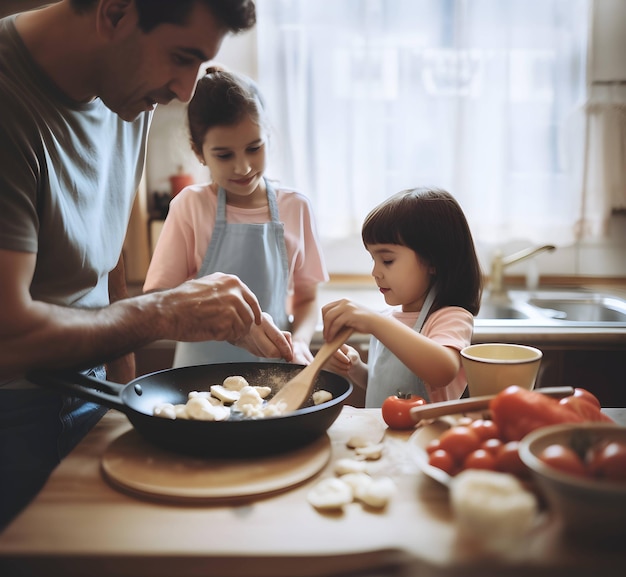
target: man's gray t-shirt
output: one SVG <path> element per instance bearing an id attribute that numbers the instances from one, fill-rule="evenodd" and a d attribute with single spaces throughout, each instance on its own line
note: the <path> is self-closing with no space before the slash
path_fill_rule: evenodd
<path id="1" fill-rule="evenodd" d="M 121 253 L 131 209 L 142 173 L 151 113 L 142 114 L 133 122 L 125 122 L 97 99 L 87 103 L 77 103 L 68 99 L 39 67 L 26 49 L 14 26 L 14 15 L 0 21 L 0 181 L 0 249 L 38 254 L 31 290 L 32 299 L 66 306 L 95 307 L 108 305 L 108 274 L 116 265 Z"/>

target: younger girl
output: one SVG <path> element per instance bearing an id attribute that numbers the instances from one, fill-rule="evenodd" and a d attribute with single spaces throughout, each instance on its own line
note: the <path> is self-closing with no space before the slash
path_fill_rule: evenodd
<path id="1" fill-rule="evenodd" d="M 323 307 L 324 337 L 328 341 L 344 326 L 351 326 L 355 331 L 371 335 L 367 365 L 354 349 L 345 344 L 324 368 L 346 375 L 355 385 L 366 388 L 366 407 L 380 407 L 385 398 L 399 392 L 419 395 L 431 402 L 459 398 L 467 386 L 459 351 L 470 343 L 473 330 L 473 316 L 478 313 L 482 288 L 482 276 L 469 227 L 459 204 L 448 192 L 437 189 L 419 188 L 400 192 L 376 207 L 367 217 L 362 228 L 362 239 L 374 262 L 372 274 L 387 304 L 398 308 L 382 314 L 374 312 L 345 299 L 333 302 Z"/>
<path id="2" fill-rule="evenodd" d="M 172 201 L 147 274 L 144 292 L 174 287 L 188 279 L 216 272 L 235 274 L 254 291 L 264 312 L 269 313 L 278 327 L 292 331 L 293 362 L 308 364 L 312 358 L 309 346 L 318 319 L 317 284 L 329 280 L 320 248 L 313 215 L 308 199 L 298 192 L 273 186 L 265 177 L 268 132 L 263 109 L 256 87 L 244 77 L 212 66 L 199 81 L 194 95 L 188 106 L 188 121 L 192 149 L 202 163 L 210 169 L 211 183 L 187 186 Z M 174 363 L 176 367 L 215 362 L 262 361 L 243 349 L 224 342 L 178 343 Z"/>

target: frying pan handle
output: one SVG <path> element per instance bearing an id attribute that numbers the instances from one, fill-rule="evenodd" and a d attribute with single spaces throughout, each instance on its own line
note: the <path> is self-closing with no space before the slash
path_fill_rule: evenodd
<path id="1" fill-rule="evenodd" d="M 68 393 L 118 410 L 125 411 L 127 407 L 122 401 L 120 396 L 122 391 L 127 385 L 102 380 L 88 376 L 78 371 L 68 369 L 53 371 L 35 370 L 27 373 L 26 379 L 38 385 L 53 388 L 67 394 Z"/>

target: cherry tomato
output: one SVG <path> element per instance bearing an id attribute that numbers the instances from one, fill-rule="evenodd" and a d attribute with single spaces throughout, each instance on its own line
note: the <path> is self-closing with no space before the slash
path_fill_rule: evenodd
<path id="1" fill-rule="evenodd" d="M 593 451 L 589 467 L 592 475 L 595 477 L 613 481 L 626 481 L 626 444 L 616 441 L 609 441 Z"/>
<path id="2" fill-rule="evenodd" d="M 463 463 L 463 469 L 471 469 L 496 470 L 496 457 L 488 451 L 484 449 L 477 449 L 468 454 Z"/>
<path id="3" fill-rule="evenodd" d="M 440 439 L 440 447 L 448 452 L 457 462 L 462 463 L 467 455 L 473 451 L 479 448 L 480 443 L 480 439 L 476 433 L 467 426 L 455 426 L 441 433 Z"/>
<path id="4" fill-rule="evenodd" d="M 482 440 L 499 437 L 499 431 L 497 425 L 490 419 L 475 419 L 469 426 L 479 437 Z"/>
<path id="5" fill-rule="evenodd" d="M 539 459 L 549 466 L 563 472 L 578 476 L 587 477 L 587 470 L 585 465 L 582 460 L 574 450 L 566 446 L 558 444 L 553 444 L 544 448 L 538 455 Z"/>
<path id="6" fill-rule="evenodd" d="M 400 430 L 413 428 L 416 425 L 410 412 L 411 408 L 426 404 L 426 400 L 421 396 L 410 394 L 405 394 L 400 392 L 396 395 L 390 396 L 385 399 L 382 405 L 382 417 L 386 424 L 392 429 L 396 429 Z"/>
<path id="7" fill-rule="evenodd" d="M 500 450 L 504 445 L 503 441 L 498 438 L 488 438 L 481 442 L 480 448 L 485 450 L 493 454 L 494 456 L 498 454 Z"/>
<path id="8" fill-rule="evenodd" d="M 519 441 L 510 441 L 502 445 L 502 446 L 496 455 L 496 470 L 506 473 L 512 474 L 520 478 L 526 478 L 530 476 L 530 472 L 527 467 L 522 461 L 519 455 Z"/>
<path id="9" fill-rule="evenodd" d="M 452 456 L 446 451 L 442 449 L 437 449 L 429 455 L 429 459 L 428 460 L 429 464 L 440 469 L 444 471 L 450 475 L 454 475 L 457 471 L 457 467 L 455 462 Z"/>

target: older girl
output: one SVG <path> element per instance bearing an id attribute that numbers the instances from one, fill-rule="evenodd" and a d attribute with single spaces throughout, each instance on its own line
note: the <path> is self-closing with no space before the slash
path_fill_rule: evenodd
<path id="1" fill-rule="evenodd" d="M 199 160 L 209 168 L 212 182 L 187 187 L 173 198 L 147 274 L 144 291 L 174 287 L 188 279 L 220 271 L 239 276 L 256 295 L 264 312 L 269 313 L 280 328 L 292 331 L 294 362 L 306 364 L 312 359 L 310 344 L 318 318 L 317 285 L 328 278 L 317 235 L 313 214 L 308 199 L 298 192 L 273 185 L 265 176 L 268 127 L 256 86 L 245 77 L 212 66 L 199 81 L 194 95 L 188 106 L 188 121 L 192 148 Z M 266 360 L 254 357 L 243 349 L 224 342 L 178 343 L 173 366 L 182 366 L 215 362 Z"/>

